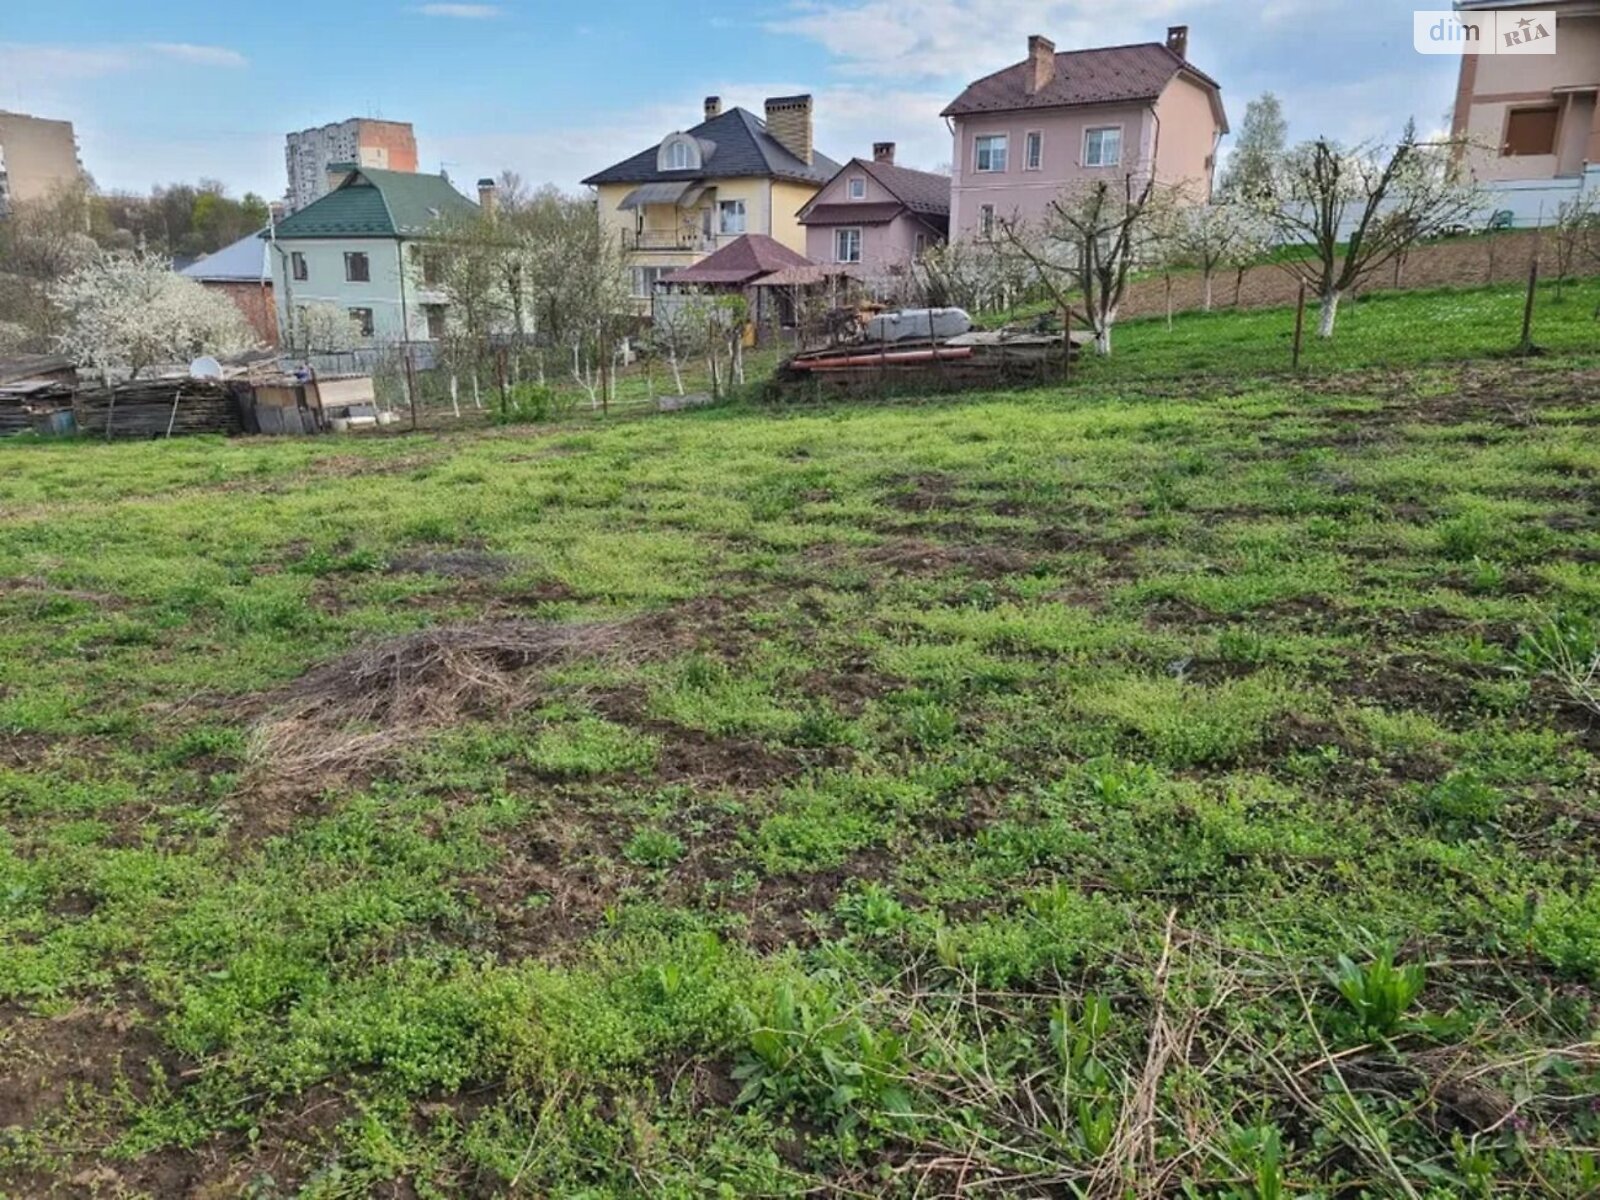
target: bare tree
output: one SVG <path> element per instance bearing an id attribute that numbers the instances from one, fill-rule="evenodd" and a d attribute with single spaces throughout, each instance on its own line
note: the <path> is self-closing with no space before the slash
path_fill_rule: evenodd
<path id="1" fill-rule="evenodd" d="M 1552 229 L 1556 263 L 1555 299 L 1562 299 L 1566 283 L 1581 256 L 1593 256 L 1600 247 L 1600 205 L 1593 192 L 1583 192 L 1558 206 Z"/>
<path id="2" fill-rule="evenodd" d="M 683 365 L 703 349 L 707 331 L 707 321 L 699 306 L 691 303 L 665 302 L 657 305 L 650 331 L 651 348 L 667 360 L 678 396 L 684 396 Z"/>
<path id="3" fill-rule="evenodd" d="M 1319 336 L 1332 337 L 1341 298 L 1383 266 L 1403 256 L 1418 241 L 1464 224 L 1480 205 L 1476 191 L 1451 168 L 1451 145 L 1418 141 L 1414 122 L 1408 122 L 1400 141 L 1389 149 L 1370 144 L 1348 149 L 1324 137 L 1308 143 L 1277 160 L 1264 187 L 1250 199 L 1284 244 L 1306 248 L 1306 257 L 1290 260 L 1285 265 L 1315 291 L 1320 303 Z"/>
<path id="4" fill-rule="evenodd" d="M 1095 180 L 1066 187 L 1049 205 L 1043 222 L 1035 228 L 1012 220 L 997 223 L 1002 239 L 1033 268 L 1038 283 L 1049 293 L 1058 310 L 1066 310 L 1075 294 L 1081 301 L 1087 328 L 1093 335 L 1096 352 L 1104 357 L 1112 352 L 1112 332 L 1126 289 L 1129 273 L 1140 257 L 1148 256 L 1161 231 L 1170 225 L 1157 216 L 1173 200 L 1169 190 L 1157 186 L 1153 173 L 1129 174 L 1115 180 Z"/>
<path id="5" fill-rule="evenodd" d="M 0 222 L 0 352 L 44 352 L 65 329 L 61 310 L 48 301 L 48 288 L 96 258 L 98 247 L 88 232 L 90 199 L 86 186 L 80 185 L 58 190 L 47 197 L 15 204 Z"/>

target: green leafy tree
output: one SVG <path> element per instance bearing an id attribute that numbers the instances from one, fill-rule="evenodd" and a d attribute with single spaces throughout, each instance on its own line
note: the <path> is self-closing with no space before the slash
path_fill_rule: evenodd
<path id="1" fill-rule="evenodd" d="M 1279 99 L 1271 92 L 1265 92 L 1247 105 L 1236 143 L 1230 155 L 1220 189 L 1226 197 L 1247 197 L 1257 193 L 1270 181 L 1273 165 L 1285 152 L 1287 144 L 1287 125 Z"/>

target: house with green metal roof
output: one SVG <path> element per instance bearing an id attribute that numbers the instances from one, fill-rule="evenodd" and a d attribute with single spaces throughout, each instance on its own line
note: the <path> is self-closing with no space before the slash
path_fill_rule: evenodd
<path id="1" fill-rule="evenodd" d="M 296 314 L 310 304 L 328 304 L 345 310 L 358 322 L 372 345 L 442 338 L 448 318 L 446 297 L 440 292 L 436 256 L 428 252 L 429 244 L 449 222 L 473 217 L 480 209 L 443 176 L 372 169 L 343 164 L 329 168 L 338 179 L 328 193 L 265 230 L 280 324 L 290 345 L 296 344 Z"/>

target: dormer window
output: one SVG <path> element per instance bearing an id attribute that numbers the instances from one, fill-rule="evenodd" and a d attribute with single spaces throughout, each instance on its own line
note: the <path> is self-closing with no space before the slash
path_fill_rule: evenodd
<path id="1" fill-rule="evenodd" d="M 675 133 L 663 140 L 658 153 L 658 171 L 676 171 L 699 170 L 702 164 L 701 150 L 697 140 L 685 134 Z"/>

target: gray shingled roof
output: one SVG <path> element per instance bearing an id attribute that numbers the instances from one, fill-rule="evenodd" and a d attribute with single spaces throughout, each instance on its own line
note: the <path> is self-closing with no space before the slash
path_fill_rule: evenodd
<path id="1" fill-rule="evenodd" d="M 1045 88 L 1030 96 L 1025 89 L 1031 65 L 1025 60 L 971 83 L 943 112 L 944 116 L 1098 104 L 1156 100 L 1179 72 L 1187 71 L 1201 83 L 1221 91 L 1216 82 L 1163 44 L 1149 43 L 1061 52 L 1056 53 L 1054 78 Z"/>
<path id="2" fill-rule="evenodd" d="M 200 281 L 219 282 L 270 282 L 271 276 L 267 244 L 262 240 L 268 231 L 264 230 L 246 236 L 200 259 L 179 271 L 181 275 Z"/>
<path id="3" fill-rule="evenodd" d="M 773 177 L 823 184 L 837 172 L 840 164 L 816 151 L 811 165 L 805 164 L 767 132 L 764 122 L 742 108 L 734 107 L 686 131 L 702 143 L 703 162 L 699 170 L 665 171 L 657 170 L 658 143 L 583 180 L 587 186 L 615 183 L 638 183 L 712 178 Z"/>

